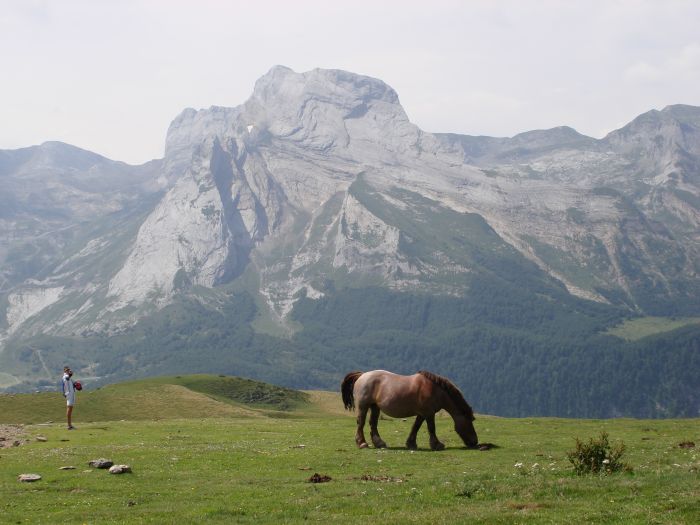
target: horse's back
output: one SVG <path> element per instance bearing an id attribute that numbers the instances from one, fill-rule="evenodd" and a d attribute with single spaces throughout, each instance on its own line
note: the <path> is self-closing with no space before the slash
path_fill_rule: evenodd
<path id="1" fill-rule="evenodd" d="M 416 414 L 420 387 L 420 376 L 416 374 L 409 376 L 401 375 L 383 370 L 375 370 L 363 373 L 355 383 L 355 397 L 360 407 L 367 407 L 371 405 L 377 405 L 383 412 L 392 417 L 407 417 Z"/>
<path id="2" fill-rule="evenodd" d="M 376 388 L 386 384 L 408 384 L 416 376 L 406 376 L 383 370 L 373 370 L 371 371 L 365 372 L 359 377 L 355 383 L 355 389 L 364 389 L 368 387 Z"/>
<path id="3" fill-rule="evenodd" d="M 368 382 L 383 381 L 387 380 L 392 381 L 396 381 L 401 379 L 399 378 L 407 378 L 413 376 L 405 376 L 388 371 L 379 369 L 365 372 L 361 375 L 358 381 L 362 380 Z"/>

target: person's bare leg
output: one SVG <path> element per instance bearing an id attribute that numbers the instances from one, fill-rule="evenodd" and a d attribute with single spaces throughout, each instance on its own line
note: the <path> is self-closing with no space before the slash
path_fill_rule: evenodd
<path id="1" fill-rule="evenodd" d="M 72 414 L 73 406 L 67 406 L 66 416 L 67 418 L 67 424 L 68 428 L 72 427 Z"/>

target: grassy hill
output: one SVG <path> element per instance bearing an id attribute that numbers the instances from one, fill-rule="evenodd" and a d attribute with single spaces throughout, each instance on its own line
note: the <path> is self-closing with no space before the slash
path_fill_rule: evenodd
<path id="1" fill-rule="evenodd" d="M 343 411 L 338 392 L 289 392 L 289 399 L 281 400 L 278 387 L 236 378 L 212 376 L 181 376 L 119 384 L 80 394 L 75 413 L 76 432 L 63 429 L 60 394 L 0 395 L 0 413 L 5 423 L 54 420 L 52 424 L 29 425 L 22 428 L 24 445 L 0 450 L 1 522 L 52 523 L 69 520 L 82 523 L 299 523 L 304 522 L 459 523 L 464 522 L 517 523 L 694 523 L 700 518 L 698 507 L 700 456 L 696 448 L 679 447 L 684 442 L 700 443 L 699 420 L 576 420 L 545 418 L 509 419 L 477 415 L 476 426 L 481 441 L 498 445 L 489 451 L 465 450 L 446 415 L 437 417 L 437 432 L 448 448 L 442 452 L 429 452 L 425 429 L 418 436 L 419 451 L 409 452 L 402 447 L 413 421 L 382 417 L 379 429 L 390 448 L 357 450 L 354 443 L 354 415 Z M 576 476 L 566 458 L 577 438 L 596 437 L 602 431 L 608 432 L 613 442 L 627 445 L 623 460 L 631 466 L 631 472 L 606 476 Z M 115 476 L 88 467 L 86 462 L 100 456 L 131 465 L 134 474 Z M 32 484 L 17 482 L 18 473 L 40 473 L 42 480 Z M 314 473 L 331 477 L 325 484 L 307 482 Z M 75 470 L 58 470 L 63 466 L 75 466 Z M 259 392 L 269 392 L 263 403 Z"/>
<path id="2" fill-rule="evenodd" d="M 308 395 L 301 392 L 239 377 L 205 375 L 205 374 L 152 378 L 109 385 L 96 390 L 79 392 L 75 411 L 82 421 L 149 420 L 206 417 L 260 416 L 270 412 L 281 412 L 308 407 Z M 63 420 L 65 410 L 62 395 L 57 391 L 28 394 L 16 394 L 0 395 L 0 423 L 19 423 L 28 424 Z"/>

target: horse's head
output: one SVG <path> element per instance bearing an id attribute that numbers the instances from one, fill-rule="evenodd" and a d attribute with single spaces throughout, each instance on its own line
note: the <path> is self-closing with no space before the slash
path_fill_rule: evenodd
<path id="1" fill-rule="evenodd" d="M 476 447 L 478 444 L 478 438 L 473 423 L 475 419 L 472 407 L 466 401 L 460 390 L 451 381 L 446 378 L 427 371 L 419 371 L 418 373 L 422 375 L 440 388 L 443 393 L 446 394 L 443 398 L 443 406 L 453 418 L 455 423 L 455 430 L 461 438 L 467 447 Z"/>
<path id="2" fill-rule="evenodd" d="M 455 430 L 467 447 L 472 448 L 478 446 L 478 437 L 473 424 L 475 418 L 473 411 L 468 404 L 466 409 L 462 415 L 454 417 L 455 426 Z"/>

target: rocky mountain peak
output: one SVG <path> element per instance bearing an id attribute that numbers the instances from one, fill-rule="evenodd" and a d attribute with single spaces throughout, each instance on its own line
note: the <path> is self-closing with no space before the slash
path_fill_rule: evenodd
<path id="1" fill-rule="evenodd" d="M 381 80 L 340 70 L 324 69 L 319 68 L 303 73 L 297 73 L 285 66 L 275 66 L 256 82 L 253 93 L 253 98 L 258 100 L 263 106 L 283 104 L 300 107 L 310 99 L 322 100 L 328 103 L 351 110 L 363 103 L 367 104 L 373 101 L 381 101 L 392 104 L 399 104 L 398 96 L 395 91 Z"/>
<path id="2" fill-rule="evenodd" d="M 395 91 L 381 80 L 338 70 L 315 69 L 304 73 L 297 73 L 284 66 L 275 66 L 256 82 L 252 96 L 242 105 L 234 108 L 212 107 L 198 111 L 190 108 L 183 111 L 170 125 L 166 141 L 166 169 L 176 177 L 190 160 L 194 147 L 208 137 L 217 136 L 225 143 L 229 138 L 252 147 L 273 139 L 314 151 L 327 151 L 332 148 L 348 149 L 354 138 L 363 150 L 372 149 L 367 143 L 384 143 L 378 149 L 391 151 L 402 146 L 397 144 L 384 144 L 395 135 L 412 138 L 408 144 L 417 142 L 419 130 L 409 122 Z"/>
<path id="3" fill-rule="evenodd" d="M 77 170 L 82 171 L 87 170 L 96 165 L 113 162 L 99 155 L 68 144 L 56 141 L 49 141 L 37 146 L 33 146 L 12 151 L 3 151 L 0 155 L 0 174 L 20 169 L 30 171 L 44 167 L 49 168 L 60 165 L 63 170 Z"/>
<path id="4" fill-rule="evenodd" d="M 272 138 L 286 140 L 316 151 L 325 151 L 331 148 L 347 148 L 354 137 L 363 140 L 380 141 L 387 136 L 382 129 L 387 122 L 397 126 L 410 124 L 394 90 L 380 80 L 339 70 L 316 69 L 303 73 L 297 73 L 283 66 L 276 66 L 256 82 L 253 94 L 245 104 L 242 116 L 247 131 L 262 130 Z"/>
<path id="5" fill-rule="evenodd" d="M 700 154 L 700 111 L 696 108 L 680 105 L 668 106 L 662 110 L 651 110 L 637 117 L 625 126 L 608 134 L 604 140 L 613 145 L 624 148 L 644 148 L 658 144 L 675 144 L 692 153 Z"/>
<path id="6" fill-rule="evenodd" d="M 660 113 L 663 114 L 668 115 L 680 122 L 698 127 L 700 127 L 700 107 L 680 104 L 666 106 Z"/>
<path id="7" fill-rule="evenodd" d="M 621 129 L 613 131 L 602 140 L 611 150 L 621 153 L 638 163 L 644 173 L 655 177 L 656 182 L 665 181 L 669 175 L 675 180 L 681 174 L 683 178 L 694 177 L 700 157 L 700 112 L 697 108 L 681 105 L 673 105 L 660 110 L 651 110 L 639 116 Z"/>
<path id="8" fill-rule="evenodd" d="M 516 135 L 510 140 L 514 144 L 527 144 L 531 147 L 541 147 L 566 144 L 567 143 L 591 140 L 590 137 L 581 134 L 571 127 L 565 126 L 561 126 L 553 128 L 540 130 L 527 131 Z"/>

